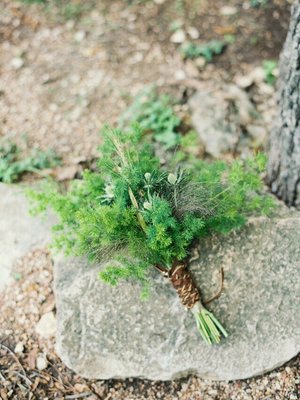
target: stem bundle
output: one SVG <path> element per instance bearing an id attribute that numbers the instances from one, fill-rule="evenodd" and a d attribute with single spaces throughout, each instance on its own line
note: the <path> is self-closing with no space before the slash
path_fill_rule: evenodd
<path id="1" fill-rule="evenodd" d="M 201 302 L 200 293 L 194 282 L 185 262 L 175 261 L 168 275 L 170 280 L 178 294 L 182 304 L 186 307 L 191 310 L 195 317 L 197 326 L 202 337 L 207 344 L 219 343 L 222 335 L 226 338 L 228 335 L 226 331 L 214 315 L 205 308 Z"/>

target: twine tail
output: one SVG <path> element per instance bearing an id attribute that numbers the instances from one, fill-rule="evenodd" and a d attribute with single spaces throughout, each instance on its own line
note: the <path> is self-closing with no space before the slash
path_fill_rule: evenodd
<path id="1" fill-rule="evenodd" d="M 185 262 L 183 261 L 175 261 L 169 273 L 169 278 L 179 297 L 183 305 L 193 312 L 200 334 L 207 344 L 219 343 L 221 339 L 221 336 L 227 337 L 228 335 L 226 331 L 216 317 L 204 307 L 201 301 L 200 293 L 194 282 Z"/>

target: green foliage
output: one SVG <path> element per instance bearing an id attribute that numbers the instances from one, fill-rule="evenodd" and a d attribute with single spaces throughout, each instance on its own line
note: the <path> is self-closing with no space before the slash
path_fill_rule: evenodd
<path id="1" fill-rule="evenodd" d="M 267 5 L 268 1 L 269 0 L 250 0 L 250 6 L 254 8 L 258 8 L 258 7 Z"/>
<path id="2" fill-rule="evenodd" d="M 40 4 L 45 6 L 44 9 L 49 11 L 54 6 L 58 11 L 59 16 L 66 20 L 71 20 L 78 19 L 86 11 L 90 10 L 92 6 L 92 2 L 86 2 L 79 0 L 19 0 L 24 3 L 31 4 Z"/>
<path id="3" fill-rule="evenodd" d="M 275 70 L 276 70 L 278 65 L 276 61 L 272 60 L 265 60 L 263 63 L 263 68 L 265 77 L 265 81 L 270 85 L 274 85 L 276 83 L 276 79 Z"/>
<path id="4" fill-rule="evenodd" d="M 12 183 L 18 181 L 25 172 L 34 172 L 36 173 L 43 169 L 50 168 L 59 164 L 60 160 L 56 154 L 52 150 L 44 152 L 37 150 L 32 151 L 30 155 L 24 158 L 21 158 L 21 151 L 15 143 L 9 142 L 0 146 L 0 181 L 7 183 Z"/>
<path id="5" fill-rule="evenodd" d="M 236 42 L 236 36 L 233 34 L 225 34 L 224 37 L 224 41 L 228 44 L 232 44 Z"/>
<path id="6" fill-rule="evenodd" d="M 30 195 L 35 205 L 34 212 L 41 212 L 50 207 L 58 214 L 60 222 L 55 227 L 55 247 L 64 250 L 67 254 L 86 255 L 92 262 L 111 261 L 100 275 L 105 282 L 115 285 L 122 279 L 137 279 L 143 284 L 145 296 L 148 289 L 147 273 L 150 266 L 157 265 L 169 268 L 175 259 L 180 260 L 186 258 L 193 241 L 214 232 L 226 233 L 243 225 L 248 215 L 255 212 L 268 213 L 272 207 L 272 202 L 269 197 L 259 194 L 263 185 L 260 176 L 265 167 L 265 158 L 261 153 L 246 161 L 237 160 L 230 165 L 221 161 L 209 163 L 187 156 L 186 169 L 171 166 L 174 160 L 162 167 L 155 153 L 151 137 L 136 126 L 130 131 L 124 132 L 106 127 L 103 133 L 104 142 L 100 149 L 99 168 L 97 172 L 85 171 L 82 180 L 75 180 L 67 191 L 62 191 L 54 184 L 47 184 L 42 191 L 31 191 Z M 193 134 L 186 144 L 182 151 L 193 142 Z"/>
<path id="7" fill-rule="evenodd" d="M 201 45 L 190 42 L 183 45 L 181 49 L 182 54 L 184 58 L 188 58 L 193 59 L 199 57 L 204 57 L 207 62 L 211 62 L 214 56 L 216 55 L 220 55 L 223 51 L 226 45 L 223 41 L 215 40 L 211 41 Z"/>
<path id="8" fill-rule="evenodd" d="M 149 88 L 138 95 L 133 103 L 120 119 L 120 128 L 124 128 L 128 122 L 139 124 L 140 128 L 147 133 L 151 133 L 156 141 L 164 145 L 166 150 L 179 144 L 180 136 L 178 132 L 178 128 L 181 122 L 180 118 L 174 113 L 170 97 L 165 95 L 160 96 L 151 88 Z"/>
<path id="9" fill-rule="evenodd" d="M 65 4 L 60 0 L 56 0 L 57 5 L 60 7 L 60 13 L 63 18 L 67 20 L 72 20 L 77 19 L 86 11 L 90 9 L 90 5 L 86 4 L 83 3 L 85 2 L 74 2 L 70 1 Z"/>

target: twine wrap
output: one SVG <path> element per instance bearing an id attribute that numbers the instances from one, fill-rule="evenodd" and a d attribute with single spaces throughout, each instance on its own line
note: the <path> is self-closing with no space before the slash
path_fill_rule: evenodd
<path id="1" fill-rule="evenodd" d="M 185 261 L 178 261 L 173 264 L 171 269 L 168 274 L 168 276 L 174 287 L 180 299 L 182 304 L 189 309 L 193 308 L 195 304 L 200 301 L 200 294 L 198 289 L 193 281 L 192 277 L 190 273 L 187 268 Z"/>

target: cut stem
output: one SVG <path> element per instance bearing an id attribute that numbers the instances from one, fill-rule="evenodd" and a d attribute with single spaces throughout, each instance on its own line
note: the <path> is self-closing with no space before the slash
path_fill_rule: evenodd
<path id="1" fill-rule="evenodd" d="M 194 315 L 199 332 L 206 343 L 210 345 L 221 342 L 221 336 L 227 337 L 228 335 L 226 331 L 213 314 L 206 309 L 201 301 L 200 293 L 194 282 L 190 273 L 187 268 L 186 262 L 175 260 L 173 263 L 171 270 L 169 270 L 168 276 L 181 301 L 184 306 L 191 310 Z"/>
<path id="2" fill-rule="evenodd" d="M 212 313 L 207 310 L 200 302 L 197 302 L 191 310 L 194 315 L 196 322 L 197 326 L 202 337 L 208 345 L 217 344 L 221 341 L 221 337 L 224 336 L 225 338 L 229 335 L 221 324 Z"/>

